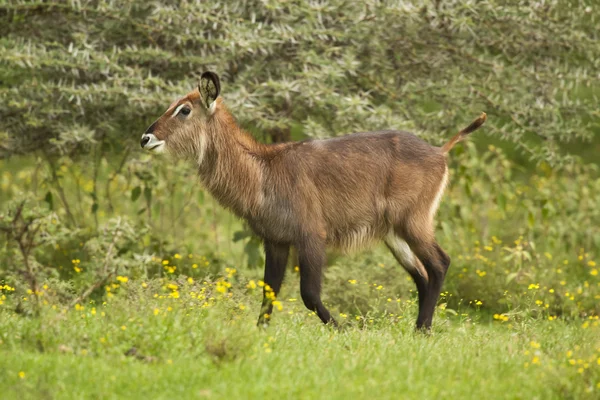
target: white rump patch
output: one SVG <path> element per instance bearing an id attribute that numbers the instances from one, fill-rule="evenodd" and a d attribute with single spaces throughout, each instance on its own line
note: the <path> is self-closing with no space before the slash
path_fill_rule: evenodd
<path id="1" fill-rule="evenodd" d="M 440 202 L 448 182 L 448 169 L 449 168 L 445 167 L 444 176 L 443 174 L 442 180 L 430 209 L 429 213 L 430 221 L 433 221 L 433 219 L 439 207 Z"/>

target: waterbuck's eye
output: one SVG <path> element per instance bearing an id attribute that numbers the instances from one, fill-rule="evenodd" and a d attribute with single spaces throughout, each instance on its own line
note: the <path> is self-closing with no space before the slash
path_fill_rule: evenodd
<path id="1" fill-rule="evenodd" d="M 172 115 L 172 117 L 179 116 L 177 115 L 182 115 L 184 118 L 188 116 L 191 112 L 191 108 L 186 104 L 181 104 L 175 109 Z"/>

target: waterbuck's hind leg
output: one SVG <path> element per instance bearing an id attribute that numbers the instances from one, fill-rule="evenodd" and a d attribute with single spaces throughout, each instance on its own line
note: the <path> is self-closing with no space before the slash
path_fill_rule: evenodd
<path id="1" fill-rule="evenodd" d="M 426 319 L 425 303 L 428 293 L 428 274 L 421 262 L 413 252 L 406 241 L 398 235 L 394 233 L 390 233 L 385 239 L 385 243 L 396 259 L 405 270 L 409 273 L 416 285 L 418 294 L 418 299 L 419 311 L 417 321 Z"/>
<path id="2" fill-rule="evenodd" d="M 306 237 L 296 246 L 298 251 L 301 282 L 301 296 L 306 307 L 317 314 L 324 324 L 338 325 L 322 302 L 321 297 L 321 293 L 322 273 L 326 260 L 325 242 L 317 235 Z"/>
<path id="3" fill-rule="evenodd" d="M 284 277 L 287 264 L 290 246 L 277 244 L 265 240 L 264 244 L 265 252 L 265 265 L 264 280 L 265 286 L 263 290 L 263 299 L 260 314 L 258 320 L 258 326 L 264 325 L 268 322 L 273 309 L 272 296 L 277 296 L 280 290 Z"/>
<path id="4" fill-rule="evenodd" d="M 423 299 L 423 306 L 420 305 L 420 310 L 416 325 L 417 329 L 429 330 L 432 323 L 433 316 L 442 287 L 450 262 L 450 258 L 435 241 L 429 242 L 417 242 L 410 243 L 411 248 L 420 261 L 427 272 L 428 278 L 426 294 Z"/>

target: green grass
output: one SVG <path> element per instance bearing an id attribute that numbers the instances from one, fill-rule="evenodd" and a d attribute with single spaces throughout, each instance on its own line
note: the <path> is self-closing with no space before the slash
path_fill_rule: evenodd
<path id="1" fill-rule="evenodd" d="M 347 318 L 340 332 L 324 326 L 297 302 L 284 301 L 283 311 L 275 312 L 271 326 L 263 330 L 254 326 L 260 292 L 235 285 L 231 288 L 232 297 L 212 292 L 208 304 L 188 295 L 170 299 L 154 284 L 140 290 L 140 282 L 129 281 L 105 305 L 87 305 L 84 309 L 64 311 L 45 306 L 40 317 L 25 316 L 14 313 L 7 303 L 0 308 L 0 381 L 4 398 L 59 398 L 63 399 L 102 398 L 162 399 L 179 398 L 254 398 L 311 399 L 388 398 L 533 399 L 596 398 L 600 393 L 600 331 L 596 319 L 583 328 L 580 321 L 546 320 L 528 318 L 520 321 L 492 322 L 482 312 L 474 311 L 466 319 L 438 312 L 433 333 L 429 336 L 413 331 L 415 305 L 405 307 L 402 317 L 386 315 Z M 204 286 L 195 284 L 180 288 L 182 292 Z"/>

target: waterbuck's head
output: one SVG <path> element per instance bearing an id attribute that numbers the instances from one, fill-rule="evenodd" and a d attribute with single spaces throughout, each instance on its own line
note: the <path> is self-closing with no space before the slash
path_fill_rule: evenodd
<path id="1" fill-rule="evenodd" d="M 198 88 L 171 104 L 163 115 L 150 125 L 141 138 L 141 147 L 149 151 L 158 153 L 166 151 L 177 156 L 200 156 L 204 153 L 207 137 L 210 133 L 210 122 L 217 110 L 221 99 L 217 100 L 220 90 L 219 76 L 212 72 L 203 72 Z"/>

